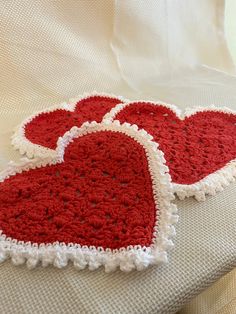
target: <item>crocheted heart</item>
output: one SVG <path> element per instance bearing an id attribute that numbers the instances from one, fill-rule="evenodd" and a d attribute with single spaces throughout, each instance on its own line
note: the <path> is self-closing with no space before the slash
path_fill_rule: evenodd
<path id="1" fill-rule="evenodd" d="M 8 253 L 13 254 L 15 263 L 20 263 L 30 256 L 29 266 L 35 265 L 40 258 L 45 265 L 51 262 L 60 267 L 67 263 L 67 259 L 72 259 L 78 267 L 82 268 L 88 263 L 92 269 L 104 264 L 108 270 L 113 270 L 118 264 L 124 270 L 130 270 L 136 267 L 140 269 L 150 264 L 159 262 L 165 258 L 165 249 L 170 243 L 168 237 L 173 230 L 171 223 L 177 218 L 170 213 L 175 210 L 175 206 L 170 204 L 171 195 L 169 177 L 167 172 L 168 168 L 163 165 L 163 154 L 159 151 L 146 133 L 127 126 L 90 124 L 86 123 L 81 129 L 74 128 L 60 140 L 57 150 L 58 158 L 38 162 L 33 161 L 23 167 L 17 168 L 17 174 L 13 175 L 15 171 L 10 169 L 0 185 L 0 227 L 5 235 L 10 238 L 11 249 Z M 35 243 L 33 247 L 22 246 L 24 249 L 15 248 L 16 241 Z M 47 251 L 45 245 L 56 243 L 64 243 L 51 246 Z M 3 255 L 2 246 L 0 240 L 0 251 Z M 23 242 L 17 242 L 21 247 Z M 159 166 L 153 169 L 154 164 Z M 38 251 L 34 254 L 36 247 Z"/>
<path id="2" fill-rule="evenodd" d="M 146 130 L 160 144 L 160 149 L 164 152 L 167 164 L 169 168 L 172 179 L 175 184 L 175 190 L 180 197 L 195 195 L 199 200 L 204 198 L 205 193 L 213 194 L 231 181 L 236 174 L 236 166 L 235 162 L 236 154 L 236 114 L 231 111 L 224 108 L 223 109 L 211 108 L 187 109 L 185 114 L 181 115 L 180 110 L 173 106 L 164 104 L 159 104 L 148 102 L 135 102 L 117 106 L 104 118 L 109 120 L 117 119 L 121 122 L 128 122 Z"/>
<path id="3" fill-rule="evenodd" d="M 48 156 L 55 156 L 55 150 L 58 138 L 74 126 L 80 126 L 87 121 L 95 121 L 100 122 L 102 119 L 105 113 L 109 112 L 116 104 L 123 102 L 123 98 L 109 95 L 107 94 L 99 94 L 95 93 L 90 95 L 80 97 L 80 98 L 71 100 L 68 104 L 66 103 L 52 107 L 37 113 L 24 121 L 13 136 L 12 143 L 16 149 L 20 149 L 21 154 L 27 154 L 27 156 L 31 158 L 35 156 L 43 157 Z"/>

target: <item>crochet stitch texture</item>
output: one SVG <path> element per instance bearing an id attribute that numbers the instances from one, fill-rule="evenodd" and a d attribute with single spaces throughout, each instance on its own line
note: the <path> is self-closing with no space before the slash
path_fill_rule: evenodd
<path id="1" fill-rule="evenodd" d="M 26 119 L 18 128 L 12 138 L 12 143 L 15 148 L 20 150 L 20 154 L 25 154 L 30 158 L 35 157 L 56 156 L 56 142 L 59 136 L 74 124 L 79 126 L 86 119 L 100 121 L 103 115 L 103 121 L 113 121 L 118 119 L 122 122 L 128 122 L 146 130 L 160 146 L 165 155 L 172 179 L 174 192 L 181 199 L 193 196 L 200 201 L 205 200 L 207 194 L 214 195 L 222 190 L 236 179 L 236 112 L 224 107 L 220 108 L 213 106 L 208 107 L 186 108 L 183 112 L 174 105 L 144 101 L 138 101 L 130 102 L 120 96 L 93 93 L 89 95 L 84 95 L 77 99 L 45 110 Z"/>
<path id="2" fill-rule="evenodd" d="M 127 122 L 131 124 L 135 124 L 140 128 L 144 129 L 153 136 L 155 141 L 159 143 L 161 149 L 165 155 L 166 162 L 169 168 L 173 183 L 189 185 L 193 184 L 199 181 L 223 167 L 228 163 L 236 158 L 236 115 L 232 113 L 217 112 L 216 110 L 202 111 L 197 112 L 182 119 L 170 108 L 161 105 L 144 102 L 135 102 L 126 105 L 116 114 L 110 114 L 114 119 L 118 120 L 122 123 Z"/>
<path id="3" fill-rule="evenodd" d="M 25 137 L 31 142 L 52 149 L 56 148 L 57 141 L 59 137 L 64 135 L 64 133 L 70 130 L 74 126 L 81 126 L 84 122 L 89 121 L 89 122 L 93 121 L 100 122 L 105 114 L 113 108 L 117 104 L 123 102 L 119 99 L 106 96 L 99 95 L 95 95 L 90 97 L 86 97 L 82 99 L 77 102 L 73 111 L 63 109 L 59 109 L 49 112 L 42 113 L 36 116 L 31 122 L 26 124 L 25 129 Z M 75 106 L 70 105 L 71 109 Z"/>
<path id="4" fill-rule="evenodd" d="M 125 123 L 121 125 L 118 121 L 111 123 L 93 123 L 85 122 L 80 128 L 74 127 L 59 138 L 55 152 L 55 156 L 24 161 L 20 164 L 12 164 L 0 175 L 0 202 L 1 206 L 0 215 L 0 262 L 10 257 L 15 265 L 26 263 L 29 268 L 33 268 L 40 262 L 45 266 L 52 264 L 60 268 L 66 266 L 70 259 L 76 268 L 83 269 L 87 266 L 92 270 L 104 265 L 106 272 L 112 271 L 119 267 L 122 271 L 141 270 L 152 264 L 158 265 L 167 261 L 167 250 L 173 246 L 171 239 L 175 234 L 174 224 L 178 221 L 177 208 L 171 202 L 174 198 L 168 172 L 162 152 L 158 148 L 158 144 L 152 141 L 152 137 L 145 131 Z"/>
<path id="5" fill-rule="evenodd" d="M 14 239 L 39 243 L 52 243 L 56 241 L 67 243 L 76 243 L 114 249 L 134 245 L 150 246 L 155 222 L 155 205 L 152 190 L 152 184 L 148 168 L 147 159 L 143 147 L 126 135 L 108 131 L 106 131 L 86 135 L 76 139 L 66 149 L 63 163 L 32 170 L 10 177 L 0 184 L 0 225 L 3 232 Z"/>

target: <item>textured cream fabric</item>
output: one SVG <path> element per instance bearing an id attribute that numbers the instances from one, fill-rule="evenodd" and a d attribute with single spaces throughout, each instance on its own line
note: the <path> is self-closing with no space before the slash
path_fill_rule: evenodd
<path id="1" fill-rule="evenodd" d="M 206 314 L 204 313 L 211 314 L 236 314 L 236 270 L 235 270 L 226 275 L 197 297 L 182 309 L 179 314 Z"/>
<path id="2" fill-rule="evenodd" d="M 10 146 L 10 137 L 12 130 L 23 118 L 36 111 L 82 93 L 95 90 L 119 94 L 131 99 L 157 99 L 176 104 L 180 107 L 215 104 L 224 105 L 236 110 L 236 78 L 228 74 L 234 73 L 234 67 L 225 42 L 223 28 L 224 0 L 206 0 L 88 1 L 53 1 L 1 0 L 0 9 L 0 168 L 4 168 L 10 159 L 18 160 L 19 156 Z M 180 211 L 180 221 L 177 227 L 176 247 L 170 255 L 169 264 L 159 268 L 153 267 L 142 273 L 135 272 L 128 274 L 117 272 L 107 275 L 101 269 L 93 273 L 87 271 L 77 272 L 71 266 L 62 271 L 51 267 L 46 269 L 38 268 L 29 272 L 25 266 L 16 268 L 7 262 L 0 266 L 0 313 L 173 313 L 180 309 L 183 304 L 226 272 L 236 266 L 236 213 L 236 183 L 232 185 L 216 197 L 210 197 L 203 204 L 190 199 L 183 202 L 177 201 Z"/>

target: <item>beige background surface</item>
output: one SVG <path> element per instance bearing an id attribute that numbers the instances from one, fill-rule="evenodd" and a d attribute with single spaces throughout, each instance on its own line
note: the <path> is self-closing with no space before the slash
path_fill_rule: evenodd
<path id="1" fill-rule="evenodd" d="M 219 280 L 195 298 L 181 310 L 179 314 L 222 314 L 235 314 L 236 310 L 236 271 L 234 270 Z"/>
<path id="2" fill-rule="evenodd" d="M 213 103 L 220 106 L 225 105 L 236 110 L 236 78 L 233 76 L 235 69 L 224 38 L 224 0 L 205 0 L 91 1 L 36 1 L 2 1 L 0 3 L 0 137 L 0 168 L 4 168 L 10 159 L 18 160 L 19 156 L 10 146 L 10 137 L 13 128 L 25 117 L 33 112 L 83 93 L 95 90 L 119 94 L 131 99 L 157 99 L 176 104 L 181 108 L 199 105 L 207 106 Z M 176 247 L 170 255 L 169 264 L 158 269 L 154 267 L 140 273 L 123 274 L 119 272 L 107 275 L 101 270 L 92 273 L 88 271 L 77 272 L 71 266 L 62 271 L 51 267 L 46 269 L 38 268 L 30 272 L 24 267 L 15 268 L 8 262 L 0 266 L 0 280 L 3 284 L 0 295 L 0 313 L 174 313 L 187 301 L 236 265 L 236 201 L 235 196 L 236 184 L 233 184 L 222 193 L 213 198 L 209 197 L 205 203 L 197 203 L 193 198 L 183 202 L 177 201 L 180 213 L 180 221 L 177 227 Z"/>

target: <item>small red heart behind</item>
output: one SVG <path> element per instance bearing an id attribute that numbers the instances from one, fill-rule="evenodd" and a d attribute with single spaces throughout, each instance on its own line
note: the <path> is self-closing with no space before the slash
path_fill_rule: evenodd
<path id="1" fill-rule="evenodd" d="M 132 245 L 150 246 L 153 236 L 153 232 L 156 219 L 156 209 L 153 194 L 152 182 L 148 166 L 147 158 L 143 147 L 129 136 L 121 133 L 109 131 L 99 131 L 76 138 L 66 149 L 63 163 L 45 166 L 37 169 L 33 169 L 11 176 L 0 184 L 0 228 L 7 236 L 17 240 L 36 243 L 52 243 L 56 241 L 67 243 L 77 243 L 81 245 L 92 246 L 115 249 Z"/>
<path id="2" fill-rule="evenodd" d="M 57 141 L 59 137 L 64 135 L 65 132 L 70 130 L 74 126 L 81 126 L 84 122 L 89 121 L 93 121 L 100 122 L 105 114 L 111 110 L 115 105 L 122 102 L 121 98 L 110 96 L 96 95 L 92 95 L 89 97 L 85 97 L 79 100 L 72 111 L 64 109 L 56 109 L 50 112 L 43 112 L 39 114 L 32 118 L 29 122 L 25 124 L 24 130 L 26 139 L 34 144 L 40 145 L 47 148 L 54 149 L 56 148 Z"/>

